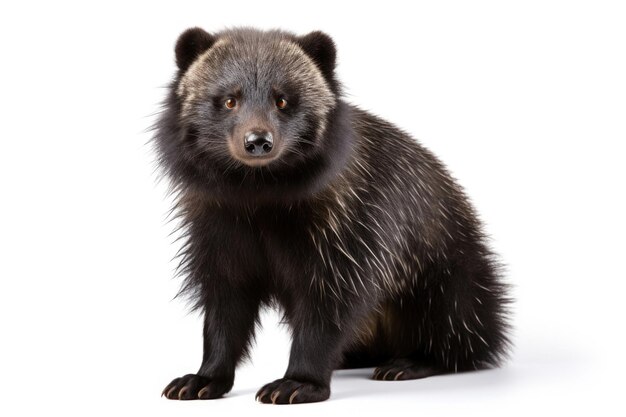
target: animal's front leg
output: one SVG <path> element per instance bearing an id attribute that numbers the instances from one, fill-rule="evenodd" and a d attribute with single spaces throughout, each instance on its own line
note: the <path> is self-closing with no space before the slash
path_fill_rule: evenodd
<path id="1" fill-rule="evenodd" d="M 346 335 L 337 324 L 338 318 L 329 312 L 325 314 L 318 311 L 314 305 L 309 304 L 307 309 L 303 304 L 298 313 L 301 319 L 292 320 L 293 330 L 293 339 L 290 356 L 289 365 L 284 377 L 266 385 L 257 392 L 257 400 L 264 403 L 285 404 L 303 403 L 324 401 L 330 397 L 330 382 L 332 371 L 337 364 L 346 339 Z M 353 320 L 352 313 L 345 313 L 351 315 L 340 319 L 348 328 Z"/>
<path id="2" fill-rule="evenodd" d="M 163 395 L 170 399 L 188 400 L 195 399 L 212 399 L 221 397 L 231 389 L 234 381 L 235 367 L 246 351 L 254 329 L 254 324 L 258 313 L 259 301 L 257 296 L 243 293 L 233 288 L 229 288 L 225 281 L 208 296 L 205 312 L 203 337 L 204 341 L 204 352 L 201 366 L 196 374 L 189 374 L 173 380 L 163 391 Z"/>

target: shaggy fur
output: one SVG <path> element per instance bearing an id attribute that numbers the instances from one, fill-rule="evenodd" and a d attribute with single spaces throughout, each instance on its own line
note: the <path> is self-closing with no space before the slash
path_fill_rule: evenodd
<path id="1" fill-rule="evenodd" d="M 488 249 L 476 215 L 466 196 L 436 157 L 400 129 L 343 101 L 335 74 L 335 47 L 330 37 L 318 31 L 301 37 L 286 32 L 240 29 L 211 34 L 195 27 L 182 34 L 176 46 L 176 61 L 179 68 L 156 129 L 155 142 L 160 164 L 173 183 L 186 240 L 182 250 L 181 272 L 185 278 L 182 292 L 189 295 L 204 314 L 204 355 L 199 371 L 173 380 L 163 392 L 169 399 L 204 399 L 220 397 L 231 389 L 237 364 L 247 353 L 261 306 L 280 306 L 294 337 L 286 375 L 258 390 L 258 401 L 284 404 L 327 400 L 332 370 L 342 367 L 378 366 L 372 378 L 383 380 L 413 379 L 443 373 L 467 371 L 498 365 L 508 349 L 506 313 L 508 300 L 493 253 Z M 272 161 L 251 166 L 242 149 L 244 132 L 262 127 L 275 137 Z M 279 97 L 288 101 L 285 110 L 275 107 Z M 229 109 L 223 104 L 231 97 L 237 108 Z"/>

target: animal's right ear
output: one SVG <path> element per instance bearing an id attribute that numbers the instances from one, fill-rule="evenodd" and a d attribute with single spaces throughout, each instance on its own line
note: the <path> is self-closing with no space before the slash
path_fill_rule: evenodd
<path id="1" fill-rule="evenodd" d="M 195 60 L 202 53 L 210 48 L 215 42 L 215 37 L 202 29 L 195 27 L 187 30 L 180 35 L 178 39 L 175 47 L 176 63 L 179 69 L 184 72 Z"/>

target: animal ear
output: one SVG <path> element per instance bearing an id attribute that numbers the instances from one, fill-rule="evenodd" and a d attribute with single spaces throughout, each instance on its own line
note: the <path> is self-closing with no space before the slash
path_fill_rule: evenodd
<path id="1" fill-rule="evenodd" d="M 304 36 L 297 38 L 298 43 L 305 52 L 317 65 L 327 80 L 334 84 L 334 72 L 336 61 L 336 50 L 334 42 L 328 35 L 320 31 L 314 31 Z"/>
<path id="2" fill-rule="evenodd" d="M 202 29 L 195 27 L 187 30 L 180 35 L 175 46 L 176 64 L 181 71 L 185 71 L 195 60 L 198 56 L 211 47 L 215 42 L 215 37 Z"/>

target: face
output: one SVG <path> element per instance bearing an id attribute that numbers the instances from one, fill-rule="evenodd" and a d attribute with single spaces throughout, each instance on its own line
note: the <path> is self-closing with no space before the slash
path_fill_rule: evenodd
<path id="1" fill-rule="evenodd" d="M 199 54 L 182 74 L 176 93 L 181 103 L 182 119 L 190 134 L 189 142 L 185 145 L 192 148 L 190 155 L 196 155 L 195 163 L 202 164 L 210 163 L 225 169 L 257 169 L 263 167 L 270 169 L 294 165 L 317 152 L 329 112 L 334 108 L 336 97 L 320 68 L 298 43 L 279 33 L 238 32 L 220 36 L 213 40 L 209 48 Z"/>

